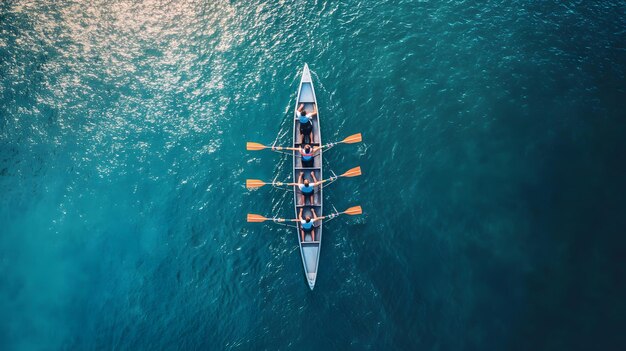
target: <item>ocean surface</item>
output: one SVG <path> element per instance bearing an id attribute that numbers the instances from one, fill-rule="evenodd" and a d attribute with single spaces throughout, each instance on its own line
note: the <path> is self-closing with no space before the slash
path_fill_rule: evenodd
<path id="1" fill-rule="evenodd" d="M 0 8 L 0 350 L 622 350 L 626 349 L 626 5 L 625 1 L 355 1 L 130 1 L 1 1 Z M 244 188 L 245 178 L 289 180 L 292 159 L 272 152 L 247 152 L 246 141 L 289 145 L 297 85 L 304 62 L 310 65 L 318 99 L 324 140 L 329 143 L 361 131 L 364 143 L 338 146 L 325 153 L 325 167 L 339 173 L 360 164 L 364 176 L 339 180 L 325 190 L 325 209 L 362 205 L 364 216 L 339 218 L 325 225 L 317 284 L 312 292 L 306 284 L 294 229 L 274 225 L 246 223 L 246 213 L 293 217 L 292 193 L 266 187 L 250 192 Z"/>

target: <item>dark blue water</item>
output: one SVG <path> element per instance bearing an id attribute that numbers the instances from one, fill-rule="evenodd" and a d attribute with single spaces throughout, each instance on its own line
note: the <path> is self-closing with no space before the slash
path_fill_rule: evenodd
<path id="1" fill-rule="evenodd" d="M 154 349 L 447 350 L 614 350 L 626 348 L 626 268 L 625 144 L 626 128 L 626 4 L 622 1 L 309 1 L 265 2 L 143 1 L 2 1 L 0 5 L 0 350 Z M 264 188 L 250 193 L 243 185 L 245 178 L 289 179 L 292 159 L 268 152 L 246 152 L 245 141 L 290 143 L 292 110 L 300 71 L 306 61 L 313 72 L 325 140 L 331 142 L 362 131 L 363 144 L 338 146 L 325 154 L 326 167 L 338 173 L 360 164 L 364 176 L 340 180 L 325 191 L 325 208 L 363 205 L 364 216 L 336 219 L 325 226 L 316 290 L 310 292 L 304 277 L 295 231 L 285 227 L 245 223 L 246 212 L 289 217 L 293 211 L 291 194 Z"/>

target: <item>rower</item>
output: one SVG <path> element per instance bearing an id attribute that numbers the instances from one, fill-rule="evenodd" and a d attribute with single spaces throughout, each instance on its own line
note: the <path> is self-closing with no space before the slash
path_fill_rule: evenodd
<path id="1" fill-rule="evenodd" d="M 314 171 L 311 171 L 310 173 L 312 180 L 313 178 L 313 183 L 310 183 L 308 179 L 303 179 L 304 172 L 301 172 L 298 181 L 295 185 L 297 185 L 301 192 L 301 204 L 304 205 L 306 204 L 306 198 L 310 198 L 310 204 L 314 204 L 314 189 L 317 184 L 321 183 L 317 181 Z"/>
<path id="2" fill-rule="evenodd" d="M 306 135 L 309 137 L 310 143 L 314 143 L 314 139 L 312 118 L 317 115 L 317 109 L 314 104 L 314 111 L 310 113 L 306 113 L 304 108 L 304 104 L 301 104 L 298 108 L 296 112 L 297 117 L 296 118 L 300 124 L 300 135 L 301 137 L 300 144 L 304 143 Z"/>
<path id="3" fill-rule="evenodd" d="M 300 174 L 297 182 L 293 183 L 284 183 L 280 182 L 272 183 L 278 186 L 284 185 L 289 186 L 297 186 L 301 193 L 300 201 L 302 206 L 306 205 L 306 198 L 310 198 L 310 204 L 314 206 L 314 198 L 313 198 L 315 186 L 319 185 L 327 181 L 330 181 L 336 179 L 336 177 L 328 178 L 330 179 L 318 181 L 315 176 L 315 172 L 311 170 L 310 174 L 313 181 L 311 183 L 308 179 L 304 179 L 304 172 L 300 172 Z M 252 185 L 248 184 L 247 187 L 256 187 L 256 184 Z M 248 179 L 247 183 L 251 181 Z M 257 180 L 251 180 L 255 182 Z"/>
<path id="4" fill-rule="evenodd" d="M 320 148 L 315 147 L 311 147 L 311 145 L 307 144 L 303 146 L 305 147 L 300 148 L 299 150 L 302 160 L 302 166 L 308 168 L 314 167 L 314 157 L 315 152 Z"/>
<path id="5" fill-rule="evenodd" d="M 314 161 L 315 153 L 322 147 L 316 146 L 312 147 L 310 144 L 306 144 L 301 147 L 284 147 L 281 149 L 289 150 L 298 151 L 301 157 L 302 162 L 302 166 L 306 168 L 310 168 L 314 167 Z M 277 147 L 272 146 L 272 150 L 278 150 Z"/>
<path id="6" fill-rule="evenodd" d="M 312 241 L 315 241 L 315 233 L 314 222 L 319 219 L 316 214 L 314 208 L 310 208 L 313 215 L 313 218 L 307 215 L 304 219 L 302 216 L 303 208 L 300 208 L 299 215 L 298 214 L 301 230 L 300 228 L 301 237 L 301 241 L 305 243 L 305 233 L 311 232 Z"/>

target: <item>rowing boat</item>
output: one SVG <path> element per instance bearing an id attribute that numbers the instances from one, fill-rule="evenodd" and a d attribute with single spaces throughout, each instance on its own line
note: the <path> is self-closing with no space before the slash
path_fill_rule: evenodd
<path id="1" fill-rule="evenodd" d="M 321 145 L 321 136 L 319 111 L 310 72 L 307 64 L 305 63 L 297 92 L 296 105 L 294 112 L 293 141 L 290 147 L 272 145 L 270 146 L 254 142 L 246 142 L 246 149 L 250 151 L 269 150 L 290 154 L 293 158 L 293 182 L 273 181 L 269 182 L 256 179 L 246 179 L 246 189 L 255 189 L 268 185 L 280 188 L 284 186 L 294 190 L 294 206 L 296 219 L 288 219 L 276 217 L 267 217 L 257 214 L 247 213 L 247 223 L 262 223 L 268 221 L 278 224 L 293 226 L 289 223 L 297 223 L 295 226 L 306 279 L 311 290 L 314 289 L 317 276 L 321 246 L 323 221 L 332 219 L 344 214 L 352 216 L 363 214 L 361 206 L 353 206 L 341 212 L 336 210 L 328 215 L 323 217 L 323 203 L 322 190 L 323 184 L 330 184 L 339 178 L 357 177 L 361 175 L 361 168 L 357 166 L 339 175 L 331 171 L 333 176 L 327 179 L 322 179 L 322 149 L 327 150 L 338 144 L 353 144 L 362 142 L 361 133 L 351 135 L 338 142 L 332 142 L 325 145 Z M 310 112 L 317 111 L 311 118 L 313 138 L 313 142 L 305 140 L 314 147 L 320 147 L 314 152 L 313 163 L 304 167 L 302 162 L 300 132 L 300 124 L 297 111 L 301 103 L 308 116 Z M 300 174 L 312 183 L 311 171 L 317 181 L 314 192 L 309 203 L 301 203 Z M 312 233 L 306 233 L 304 239 L 301 238 L 299 212 L 302 208 L 302 218 L 309 216 L 314 219 L 313 210 L 317 216 L 313 221 L 315 236 L 314 241 Z"/>
<path id="2" fill-rule="evenodd" d="M 300 141 L 300 123 L 298 120 L 296 111 L 302 103 L 306 112 L 311 112 L 317 109 L 318 113 L 312 118 L 314 143 L 310 143 L 312 147 L 321 145 L 321 135 L 319 113 L 315 92 L 308 65 L 305 63 L 297 94 L 296 105 L 294 112 L 293 147 L 297 148 L 301 146 Z M 311 233 L 307 233 L 304 242 L 301 239 L 299 225 L 296 231 L 298 239 L 305 275 L 311 290 L 314 288 L 317 276 L 321 245 L 323 221 L 316 221 L 315 229 L 315 241 L 312 240 Z M 314 172 L 316 179 L 321 180 L 323 175 L 322 158 L 322 150 L 320 149 L 314 158 L 313 167 L 304 168 L 302 164 L 302 159 L 297 151 L 293 151 L 293 178 L 294 182 L 298 182 L 300 172 L 304 172 L 304 177 L 312 182 L 310 171 Z M 313 208 L 318 217 L 323 215 L 323 200 L 322 193 L 323 183 L 316 187 L 313 197 L 313 205 L 306 205 L 299 203 L 301 193 L 297 186 L 294 191 L 294 206 L 296 218 L 298 218 L 300 208 L 303 208 L 303 218 L 308 215 L 314 218 L 310 208 Z"/>

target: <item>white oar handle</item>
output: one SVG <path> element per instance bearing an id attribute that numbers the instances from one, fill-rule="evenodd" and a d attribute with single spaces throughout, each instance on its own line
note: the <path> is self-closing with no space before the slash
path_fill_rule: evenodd
<path id="1" fill-rule="evenodd" d="M 325 217 L 325 218 L 330 219 L 332 219 L 340 215 L 342 213 L 336 212 L 338 213 L 333 213 L 326 216 Z"/>
<path id="2" fill-rule="evenodd" d="M 339 176 L 334 176 L 332 177 L 328 177 L 330 178 L 319 181 L 316 183 L 317 185 L 322 184 L 326 182 L 330 182 L 335 181 L 338 177 Z"/>

